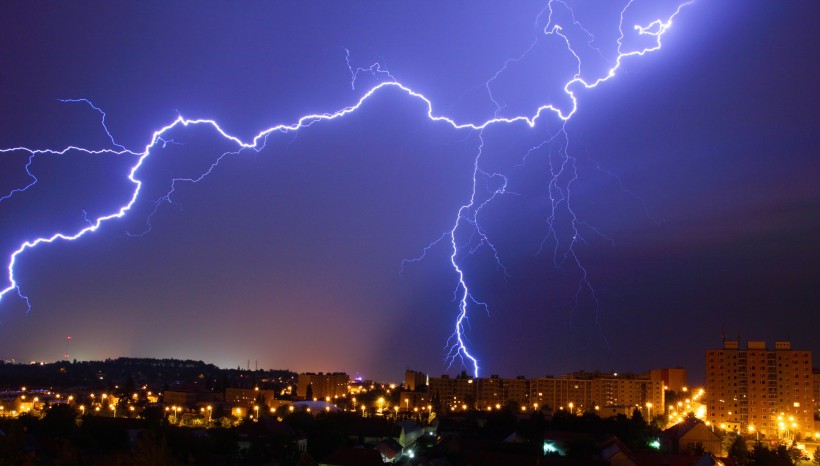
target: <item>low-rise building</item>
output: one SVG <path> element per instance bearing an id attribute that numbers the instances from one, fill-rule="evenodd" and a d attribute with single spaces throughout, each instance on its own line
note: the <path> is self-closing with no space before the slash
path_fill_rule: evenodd
<path id="1" fill-rule="evenodd" d="M 661 444 L 665 450 L 674 453 L 678 453 L 693 454 L 700 451 L 707 452 L 717 456 L 723 456 L 722 451 L 722 441 L 720 437 L 702 422 L 696 419 L 692 419 L 677 424 L 664 431 L 661 436 Z"/>

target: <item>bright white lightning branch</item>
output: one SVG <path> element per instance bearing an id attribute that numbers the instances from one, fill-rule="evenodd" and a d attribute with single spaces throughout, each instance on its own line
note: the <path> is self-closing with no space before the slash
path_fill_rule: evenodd
<path id="1" fill-rule="evenodd" d="M 62 149 L 36 149 L 21 147 L 0 149 L 0 153 L 24 152 L 30 154 L 25 169 L 31 180 L 25 187 L 14 189 L 0 198 L 1 203 L 37 184 L 37 179 L 30 170 L 33 159 L 40 154 L 63 155 L 72 152 L 101 155 L 129 155 L 138 157 L 127 176 L 134 188 L 129 201 L 111 213 L 92 219 L 86 218 L 88 226 L 73 232 L 57 232 L 52 235 L 26 240 L 11 253 L 7 267 L 6 286 L 0 290 L 0 302 L 10 292 L 15 291 L 30 309 L 30 304 L 15 278 L 14 266 L 25 251 L 60 240 L 71 241 L 94 232 L 110 220 L 124 217 L 136 202 L 141 192 L 142 182 L 136 175 L 143 163 L 157 145 L 164 146 L 168 141 L 163 136 L 174 128 L 192 126 L 209 126 L 225 139 L 236 145 L 236 151 L 224 153 L 201 177 L 178 181 L 196 182 L 208 175 L 225 155 L 234 154 L 246 149 L 258 151 L 264 148 L 267 138 L 273 134 L 294 132 L 320 122 L 341 118 L 356 111 L 374 95 L 392 89 L 424 103 L 426 107 L 426 117 L 430 120 L 448 125 L 455 129 L 482 130 L 492 125 L 523 123 L 533 128 L 544 114 L 551 114 L 566 122 L 576 113 L 578 106 L 576 92 L 578 88 L 592 89 L 614 77 L 626 57 L 641 56 L 660 49 L 662 36 L 671 26 L 673 20 L 690 1 L 683 2 L 666 20 L 657 19 L 645 25 L 635 25 L 634 29 L 640 35 L 654 38 L 653 45 L 638 50 L 624 51 L 622 43 L 624 37 L 623 24 L 625 14 L 635 0 L 629 0 L 620 13 L 618 54 L 613 64 L 604 75 L 589 81 L 581 77 L 581 60 L 560 25 L 552 23 L 552 3 L 558 3 L 568 8 L 562 0 L 549 0 L 550 21 L 543 32 L 545 36 L 557 36 L 565 45 L 567 50 L 576 60 L 577 72 L 562 88 L 571 101 L 570 109 L 563 109 L 550 103 L 539 106 L 533 114 L 504 117 L 495 116 L 482 122 L 459 122 L 445 115 L 437 114 L 431 101 L 422 94 L 397 81 L 376 63 L 370 67 L 353 69 L 347 58 L 354 89 L 357 76 L 361 71 L 384 75 L 392 79 L 373 86 L 353 104 L 333 112 L 306 115 L 289 124 L 280 124 L 261 131 L 248 142 L 224 131 L 214 119 L 189 119 L 179 116 L 168 124 L 154 131 L 142 151 L 134 151 L 117 144 L 105 125 L 105 113 L 85 99 L 72 99 L 65 102 L 84 102 L 101 114 L 103 127 L 115 149 L 91 149 L 69 145 Z M 484 305 L 470 294 L 463 272 L 457 261 L 459 246 L 455 239 L 455 233 L 463 221 L 473 225 L 479 235 L 483 235 L 476 223 L 476 216 L 484 205 L 505 191 L 506 182 L 486 199 L 476 206 L 475 180 L 478 175 L 494 177 L 503 175 L 485 173 L 478 168 L 478 155 L 475 166 L 473 192 L 470 202 L 460 209 L 454 226 L 449 235 L 452 248 L 451 263 L 458 275 L 459 312 L 455 327 L 455 342 L 449 354 L 451 364 L 457 356 L 472 367 L 473 374 L 478 377 L 478 361 L 467 349 L 464 333 L 469 303 Z M 486 85 L 490 99 L 498 105 L 491 95 L 490 84 L 505 69 L 503 67 Z M 573 25 L 580 27 L 573 14 Z M 593 39 L 585 29 L 581 28 L 590 38 L 589 44 Z M 521 60 L 531 48 L 515 60 Z M 492 247 L 484 236 L 482 242 Z"/>

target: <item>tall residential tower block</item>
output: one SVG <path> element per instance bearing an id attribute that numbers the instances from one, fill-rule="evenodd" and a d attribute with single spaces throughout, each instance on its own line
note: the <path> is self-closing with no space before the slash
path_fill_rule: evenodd
<path id="1" fill-rule="evenodd" d="M 763 341 L 750 341 L 743 348 L 739 341 L 724 341 L 722 349 L 706 350 L 706 377 L 707 413 L 709 421 L 724 428 L 746 433 L 755 431 L 773 438 L 793 438 L 798 432 L 807 433 L 813 432 L 814 426 L 813 414 L 815 407 L 812 382 L 812 355 L 810 351 L 791 349 L 791 342 L 776 342 L 772 350 Z"/>

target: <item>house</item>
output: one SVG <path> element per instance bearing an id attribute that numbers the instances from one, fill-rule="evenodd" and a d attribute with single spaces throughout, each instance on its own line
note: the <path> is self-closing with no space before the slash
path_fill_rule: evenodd
<path id="1" fill-rule="evenodd" d="M 715 456 L 722 456 L 722 443 L 721 438 L 702 422 L 696 419 L 690 419 L 677 424 L 664 431 L 661 436 L 661 443 L 665 451 L 673 453 L 694 453 L 702 449 L 702 452 L 710 453 Z"/>
<path id="2" fill-rule="evenodd" d="M 414 444 L 420 437 L 424 435 L 425 430 L 412 420 L 398 422 L 397 427 L 399 431 L 396 439 L 401 446 L 405 448 Z"/>
<path id="3" fill-rule="evenodd" d="M 383 439 L 392 437 L 392 424 L 381 417 L 373 417 L 371 418 L 362 418 L 358 419 L 348 427 L 348 439 L 360 445 L 370 446 L 374 445 Z"/>
<path id="4" fill-rule="evenodd" d="M 392 439 L 385 439 L 377 443 L 374 448 L 381 454 L 381 460 L 385 463 L 395 463 L 401 460 L 403 452 L 402 446 L 396 441 Z"/>
<path id="5" fill-rule="evenodd" d="M 609 466 L 638 466 L 639 464 L 630 449 L 619 439 L 613 436 L 598 445 L 599 453 L 602 460 L 606 461 Z"/>

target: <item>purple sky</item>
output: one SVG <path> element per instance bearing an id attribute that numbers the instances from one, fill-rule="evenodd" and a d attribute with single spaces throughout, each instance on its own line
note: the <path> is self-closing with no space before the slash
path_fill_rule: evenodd
<path id="1" fill-rule="evenodd" d="M 175 178 L 197 178 L 234 145 L 205 125 L 169 130 L 135 175 L 144 184 L 129 214 L 76 241 L 37 246 L 18 256 L 13 276 L 32 309 L 12 289 L 0 301 L 0 358 L 58 360 L 71 334 L 70 355 L 79 359 L 136 356 L 195 358 L 229 367 L 247 364 L 303 371 L 337 370 L 380 379 L 399 379 L 406 367 L 443 374 L 462 289 L 452 265 L 450 236 L 435 244 L 421 261 L 402 264 L 453 228 L 460 208 L 472 199 L 475 157 L 480 153 L 476 199 L 478 227 L 467 212 L 456 231 L 456 261 L 474 298 L 488 307 L 471 304 L 464 336 L 482 374 L 542 376 L 582 369 L 632 371 L 683 365 L 700 381 L 705 349 L 719 345 L 721 335 L 768 341 L 791 340 L 794 347 L 818 351 L 815 311 L 820 303 L 820 159 L 816 2 L 695 1 L 680 11 L 658 52 L 626 59 L 614 78 L 590 90 L 577 89 L 578 110 L 566 124 L 549 111 L 535 124 L 495 124 L 480 132 L 429 121 L 424 102 L 394 88 L 381 89 L 354 113 L 293 132 L 271 134 L 264 149 L 226 157 L 201 183 L 171 182 Z M 435 113 L 473 124 L 498 116 L 529 115 L 548 102 L 568 111 L 571 102 L 562 89 L 578 66 L 560 37 L 544 35 L 546 2 L 224 2 L 114 1 L 96 5 L 44 2 L 0 7 L 0 147 L 115 149 L 91 106 L 57 100 L 87 98 L 107 113 L 105 123 L 118 144 L 142 152 L 154 131 L 178 117 L 216 119 L 225 131 L 246 141 L 268 127 L 355 104 L 368 89 L 391 77 L 429 98 Z M 75 232 L 128 202 L 135 186 L 126 179 L 138 156 L 72 152 L 36 156 L 28 167 L 38 183 L 0 202 L 0 252 L 6 258 L 26 240 L 59 232 Z M 553 18 L 582 60 L 581 77 L 592 80 L 611 67 L 616 56 L 621 5 L 604 8 L 594 2 L 553 2 Z M 673 13 L 675 2 L 637 1 L 624 14 L 625 50 L 648 45 L 630 26 Z M 26 150 L 0 152 L 0 197 L 29 184 Z M 346 49 L 352 69 L 366 68 L 352 85 Z M 449 372 L 471 368 L 456 361 Z M 158 202 L 174 186 L 169 202 Z"/>

